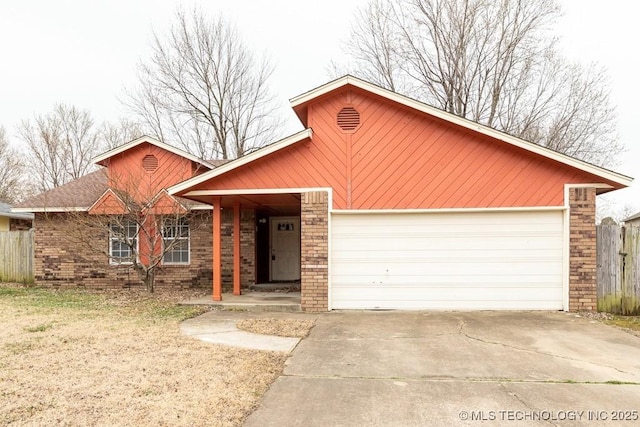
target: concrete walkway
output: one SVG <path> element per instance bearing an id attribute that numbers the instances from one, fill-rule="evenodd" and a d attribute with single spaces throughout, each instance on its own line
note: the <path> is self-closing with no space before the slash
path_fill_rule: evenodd
<path id="1" fill-rule="evenodd" d="M 252 313 L 247 312 L 241 313 L 212 311 L 201 315 L 195 318 L 184 321 L 180 326 L 181 332 L 184 334 L 206 342 L 242 348 L 290 353 L 300 342 L 300 338 L 292 338 L 258 334 L 247 332 L 237 328 L 235 323 L 244 318 L 264 317 L 264 314 Z M 280 313 L 270 313 L 269 317 L 273 317 Z M 286 317 L 293 317 L 292 313 Z"/>

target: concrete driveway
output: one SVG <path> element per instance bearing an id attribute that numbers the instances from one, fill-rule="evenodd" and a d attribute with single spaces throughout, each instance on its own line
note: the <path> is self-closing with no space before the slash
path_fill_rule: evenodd
<path id="1" fill-rule="evenodd" d="M 640 338 L 588 319 L 563 312 L 333 312 L 319 316 L 315 327 L 293 352 L 283 373 L 266 394 L 259 408 L 247 419 L 246 426 L 345 426 L 516 425 L 640 425 Z"/>

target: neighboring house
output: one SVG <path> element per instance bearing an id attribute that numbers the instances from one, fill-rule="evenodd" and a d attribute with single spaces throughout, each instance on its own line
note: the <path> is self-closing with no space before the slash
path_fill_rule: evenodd
<path id="1" fill-rule="evenodd" d="M 31 229 L 34 216 L 32 213 L 18 213 L 12 212 L 10 205 L 0 201 L 0 231 L 19 231 Z"/>
<path id="2" fill-rule="evenodd" d="M 637 213 L 623 220 L 624 224 L 628 226 L 640 226 L 640 212 Z"/>
<path id="3" fill-rule="evenodd" d="M 632 179 L 455 116 L 347 75 L 292 99 L 291 106 L 306 129 L 241 158 L 217 167 L 198 167 L 191 175 L 183 173 L 163 183 L 169 195 L 209 206 L 201 218 L 208 230 L 199 238 L 191 234 L 189 263 L 181 267 L 179 275 L 190 279 L 176 281 L 176 285 L 213 283 L 213 300 L 220 300 L 229 288 L 237 294 L 255 282 L 301 281 L 301 306 L 308 311 L 339 309 L 500 309 L 587 310 L 596 309 L 595 195 L 629 186 Z M 97 260 L 76 275 L 66 273 L 77 263 L 61 234 L 55 234 L 44 218 L 47 204 L 43 198 L 21 205 L 20 211 L 36 211 L 36 257 L 47 258 L 36 262 L 36 281 L 50 283 L 61 278 L 77 284 L 100 284 L 115 277 L 105 259 Z M 130 143 L 97 159 L 109 172 L 120 156 L 130 169 L 144 167 L 144 158 L 132 152 L 160 146 L 178 159 L 187 155 L 147 138 Z M 104 178 L 99 189 L 73 209 L 86 210 L 107 190 Z M 166 161 L 157 161 L 158 172 L 172 167 Z M 68 185 L 77 185 L 89 176 Z M 171 269 L 161 275 L 171 277 Z"/>

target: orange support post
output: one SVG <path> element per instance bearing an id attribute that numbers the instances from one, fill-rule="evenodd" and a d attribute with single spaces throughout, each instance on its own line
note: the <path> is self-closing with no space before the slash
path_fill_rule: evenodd
<path id="1" fill-rule="evenodd" d="M 222 301 L 221 262 L 221 198 L 218 196 L 213 198 L 212 202 L 213 208 L 213 232 L 213 262 L 212 266 L 213 272 L 213 290 L 212 299 L 215 301 Z"/>
<path id="2" fill-rule="evenodd" d="M 241 248 L 240 250 L 241 240 L 240 236 L 241 230 L 241 222 L 240 202 L 234 202 L 233 207 L 234 222 L 233 223 L 234 248 L 233 275 L 233 295 L 241 295 Z"/>

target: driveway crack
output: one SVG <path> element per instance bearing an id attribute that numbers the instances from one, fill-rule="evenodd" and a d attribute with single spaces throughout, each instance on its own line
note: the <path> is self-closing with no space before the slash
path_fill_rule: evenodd
<path id="1" fill-rule="evenodd" d="M 624 374 L 636 376 L 633 373 L 622 370 L 614 366 L 604 365 L 572 357 L 559 355 L 542 351 L 540 351 L 528 348 L 524 348 L 500 342 L 486 340 L 478 337 L 473 336 L 463 331 L 464 327 L 466 326 L 466 322 L 461 318 L 461 324 L 459 329 L 459 333 L 469 339 L 484 343 L 486 344 L 497 345 L 516 350 L 536 354 L 549 356 L 555 358 L 588 364 L 600 367 L 605 367 Z"/>
<path id="2" fill-rule="evenodd" d="M 519 402 L 526 408 L 530 411 L 537 411 L 538 409 L 532 406 L 523 400 L 517 393 L 510 390 L 506 387 L 504 383 L 500 382 L 498 383 L 499 387 L 503 389 L 506 393 L 515 399 Z M 559 425 L 554 423 L 553 423 L 549 420 L 544 420 L 549 424 L 557 427 Z"/>

